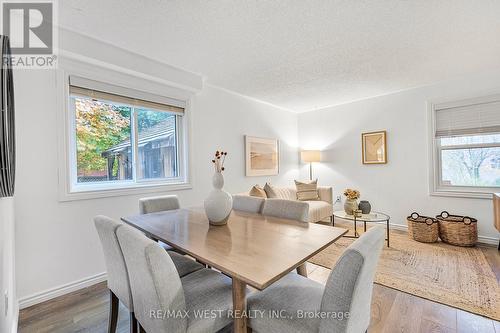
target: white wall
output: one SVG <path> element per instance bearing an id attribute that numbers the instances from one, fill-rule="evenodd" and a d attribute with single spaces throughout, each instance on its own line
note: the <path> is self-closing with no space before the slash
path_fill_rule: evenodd
<path id="1" fill-rule="evenodd" d="M 0 266 L 1 270 L 0 275 L 0 290 L 1 294 L 0 311 L 0 332 L 13 332 L 17 324 L 17 314 L 18 314 L 15 283 L 15 254 L 14 217 L 14 198 L 0 198 Z M 8 296 L 8 309 L 5 309 L 5 303 L 4 298 L 5 292 Z"/>
<path id="2" fill-rule="evenodd" d="M 315 174 L 321 184 L 332 184 L 335 188 L 335 195 L 340 195 L 346 187 L 360 189 L 363 199 L 369 200 L 375 210 L 389 213 L 392 217 L 391 223 L 406 225 L 406 216 L 415 211 L 423 214 L 434 215 L 446 210 L 452 213 L 469 215 L 478 218 L 479 235 L 485 240 L 493 241 L 498 238 L 498 233 L 493 227 L 492 200 L 429 196 L 427 100 L 457 100 L 500 92 L 500 80 L 497 72 L 453 81 L 378 97 L 302 114 L 298 116 L 299 130 L 299 143 L 302 148 L 323 150 L 323 163 L 314 166 Z M 388 165 L 362 165 L 361 160 L 361 133 L 387 129 L 388 151 Z M 303 177 L 307 176 L 307 167 L 303 165 L 300 172 Z"/>
<path id="3" fill-rule="evenodd" d="M 36 294 L 96 276 L 105 270 L 100 244 L 92 220 L 93 215 L 102 214 L 116 218 L 137 213 L 140 194 L 127 196 L 65 202 L 58 202 L 57 111 L 55 73 L 51 71 L 32 70 L 17 72 L 15 77 L 16 101 L 16 121 L 18 137 L 18 159 L 16 199 L 16 230 L 18 294 L 21 301 L 32 300 Z M 297 115 L 212 87 L 206 87 L 192 99 L 192 134 L 194 186 L 192 190 L 177 191 L 183 206 L 200 205 L 211 189 L 212 155 L 218 148 L 229 152 L 226 167 L 226 189 L 231 192 L 245 191 L 256 182 L 262 183 L 267 180 L 280 184 L 291 182 L 297 173 L 298 156 L 296 147 Z M 242 137 L 246 135 L 280 138 L 282 153 L 280 175 L 275 177 L 248 178 L 244 176 L 244 142 Z"/>

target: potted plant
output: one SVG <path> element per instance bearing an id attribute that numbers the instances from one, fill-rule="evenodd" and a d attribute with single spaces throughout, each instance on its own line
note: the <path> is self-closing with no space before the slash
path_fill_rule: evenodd
<path id="1" fill-rule="evenodd" d="M 354 211 L 358 209 L 358 204 L 357 199 L 361 198 L 360 197 L 360 192 L 357 190 L 347 188 L 347 189 L 344 190 L 344 196 L 346 196 L 346 200 L 344 204 L 344 211 L 349 215 L 353 215 Z"/>

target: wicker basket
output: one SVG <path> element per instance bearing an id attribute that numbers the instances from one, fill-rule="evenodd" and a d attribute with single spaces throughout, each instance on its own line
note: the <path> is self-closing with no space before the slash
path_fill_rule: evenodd
<path id="1" fill-rule="evenodd" d="M 417 241 L 426 243 L 430 243 L 437 242 L 439 230 L 437 220 L 433 218 L 425 216 L 420 216 L 418 213 L 414 212 L 409 216 L 407 217 L 408 229 L 409 237 Z"/>
<path id="2" fill-rule="evenodd" d="M 439 226 L 439 235 L 443 242 L 459 246 L 474 246 L 477 242 L 477 219 L 466 216 L 451 215 L 444 210 L 441 214 L 436 216 Z"/>

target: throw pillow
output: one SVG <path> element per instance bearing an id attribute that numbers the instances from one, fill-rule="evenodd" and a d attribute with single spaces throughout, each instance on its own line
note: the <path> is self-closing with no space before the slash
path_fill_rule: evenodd
<path id="1" fill-rule="evenodd" d="M 278 195 L 275 189 L 271 184 L 267 183 L 266 183 L 264 187 L 264 191 L 265 191 L 268 198 L 278 198 Z"/>
<path id="2" fill-rule="evenodd" d="M 265 193 L 266 191 L 267 198 L 273 198 L 286 199 L 291 200 L 290 195 L 289 196 L 290 191 L 286 188 L 282 188 L 274 186 L 269 183 L 266 183 L 264 187 Z"/>
<path id="3" fill-rule="evenodd" d="M 265 191 L 262 187 L 257 184 L 253 186 L 249 192 L 249 195 L 255 197 L 267 198 L 266 192 Z"/>
<path id="4" fill-rule="evenodd" d="M 301 201 L 318 200 L 319 196 L 317 186 L 317 179 L 308 183 L 302 182 L 295 180 L 295 182 L 297 193 L 297 200 Z"/>

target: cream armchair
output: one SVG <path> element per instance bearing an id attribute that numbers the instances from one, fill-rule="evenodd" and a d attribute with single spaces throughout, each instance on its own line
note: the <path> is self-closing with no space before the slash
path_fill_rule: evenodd
<path id="1" fill-rule="evenodd" d="M 302 201 L 308 203 L 309 207 L 308 222 L 313 223 L 321 221 L 331 221 L 333 213 L 333 188 L 325 186 L 318 186 L 319 200 Z M 262 207 L 263 203 L 266 199 L 258 197 L 251 197 L 247 191 L 246 193 L 242 193 L 233 195 L 233 209 L 246 210 L 243 208 L 247 205 L 253 207 Z M 274 187 L 277 193 L 277 198 L 296 201 L 297 199 L 297 193 L 295 188 L 289 187 Z"/>

